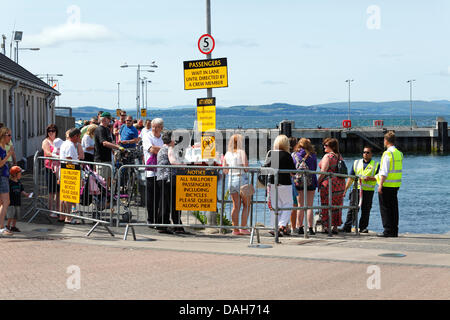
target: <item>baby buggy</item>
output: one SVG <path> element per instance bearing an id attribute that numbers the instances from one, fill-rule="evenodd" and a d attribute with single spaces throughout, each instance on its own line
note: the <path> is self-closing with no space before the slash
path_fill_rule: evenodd
<path id="1" fill-rule="evenodd" d="M 82 186 L 80 192 L 80 204 L 83 206 L 92 206 L 92 218 L 100 220 L 102 219 L 102 215 L 104 210 L 110 207 L 114 207 L 117 203 L 118 199 L 126 199 L 130 196 L 126 194 L 113 194 L 113 202 L 110 206 L 111 197 L 111 193 L 108 191 L 107 184 L 104 178 L 90 168 L 87 164 L 83 169 L 83 177 Z M 131 221 L 131 211 L 127 201 L 125 205 L 122 205 L 123 210 L 122 217 L 122 222 L 127 222 Z"/>

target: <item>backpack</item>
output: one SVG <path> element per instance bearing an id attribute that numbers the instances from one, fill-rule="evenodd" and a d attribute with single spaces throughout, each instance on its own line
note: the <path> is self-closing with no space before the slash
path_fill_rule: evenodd
<path id="1" fill-rule="evenodd" d="M 312 174 L 304 173 L 300 173 L 298 171 L 295 175 L 294 180 L 294 184 L 297 190 L 303 190 L 304 185 L 304 181 L 306 178 L 306 182 L 307 188 L 309 188 L 313 187 L 313 179 Z M 300 160 L 296 152 L 293 153 L 293 154 L 296 160 L 296 169 L 299 170 L 310 170 L 307 164 L 306 163 L 306 159 L 307 159 L 309 155 L 306 155 L 300 162 Z"/>

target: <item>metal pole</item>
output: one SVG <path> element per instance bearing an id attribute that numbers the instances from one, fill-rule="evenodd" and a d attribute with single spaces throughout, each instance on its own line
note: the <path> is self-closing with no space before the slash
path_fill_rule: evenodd
<path id="1" fill-rule="evenodd" d="M 211 11 L 210 0 L 206 0 L 206 26 L 207 34 L 211 34 Z M 212 89 L 213 88 L 209 88 L 208 90 L 207 88 L 207 97 L 210 98 L 213 96 Z M 210 53 L 208 54 L 207 55 L 207 59 L 212 59 L 212 54 Z"/>
<path id="2" fill-rule="evenodd" d="M 117 83 L 118 87 L 118 96 L 117 109 L 120 109 L 120 83 Z"/>
<path id="3" fill-rule="evenodd" d="M 350 80 L 348 81 L 349 89 L 349 94 L 348 109 L 348 120 L 350 120 L 350 106 L 351 94 L 350 96 L 351 89 Z"/>
<path id="4" fill-rule="evenodd" d="M 137 79 L 136 96 L 136 109 L 137 107 L 136 119 L 139 119 L 139 115 L 140 101 L 140 84 L 139 86 L 140 78 L 140 66 L 138 63 L 137 74 Z"/>
<path id="5" fill-rule="evenodd" d="M 18 58 L 18 54 L 19 56 L 18 51 L 19 51 L 18 48 L 18 41 L 16 41 L 16 46 L 15 53 L 16 55 L 15 60 L 17 61 L 14 61 L 18 64 L 19 63 Z"/>
<path id="6" fill-rule="evenodd" d="M 410 125 L 412 131 L 412 80 L 408 81 L 410 82 Z"/>
<path id="7" fill-rule="evenodd" d="M 145 85 L 145 81 L 147 80 L 142 80 L 142 84 L 141 82 L 142 88 L 142 96 L 143 94 L 142 101 L 142 106 L 143 110 L 145 108 L 144 103 L 145 105 L 145 91 L 144 89 Z"/>

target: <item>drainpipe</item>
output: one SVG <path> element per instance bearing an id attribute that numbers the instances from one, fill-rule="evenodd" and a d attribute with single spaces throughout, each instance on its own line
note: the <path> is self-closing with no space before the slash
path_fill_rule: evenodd
<path id="1" fill-rule="evenodd" d="M 18 87 L 20 85 L 20 81 L 18 79 L 16 83 L 16 84 L 10 88 L 11 105 L 12 109 L 11 118 L 11 125 L 12 139 L 14 147 L 16 147 L 16 143 L 15 120 L 15 105 L 16 101 L 15 100 L 15 96 L 14 92 Z"/>
<path id="2" fill-rule="evenodd" d="M 51 93 L 47 95 L 46 100 L 46 106 L 48 111 L 47 118 L 47 125 L 55 122 L 53 118 L 54 118 L 51 113 L 51 105 L 55 99 L 55 97 L 53 93 Z"/>

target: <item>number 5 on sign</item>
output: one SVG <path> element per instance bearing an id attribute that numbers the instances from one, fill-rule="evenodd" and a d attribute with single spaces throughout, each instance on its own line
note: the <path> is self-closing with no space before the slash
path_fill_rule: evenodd
<path id="1" fill-rule="evenodd" d="M 201 53 L 205 54 L 209 54 L 213 51 L 215 46 L 215 42 L 214 38 L 210 35 L 209 34 L 205 34 L 201 36 L 198 41 L 198 47 Z"/>

